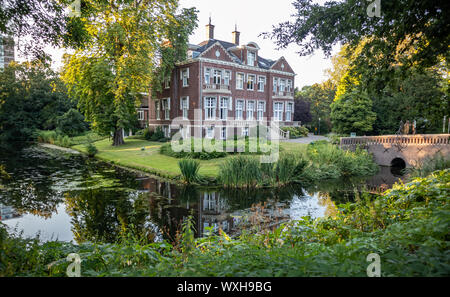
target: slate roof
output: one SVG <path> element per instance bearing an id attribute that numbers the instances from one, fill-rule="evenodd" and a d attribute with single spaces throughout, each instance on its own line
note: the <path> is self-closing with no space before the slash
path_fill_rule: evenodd
<path id="1" fill-rule="evenodd" d="M 214 39 L 210 39 L 208 40 L 203 42 L 199 44 L 199 48 L 195 49 L 195 52 L 199 52 L 197 53 L 200 54 L 205 51 L 216 43 L 219 42 L 228 52 L 233 59 L 235 63 L 242 64 L 243 66 L 244 62 L 236 56 L 233 52 L 228 49 L 230 49 L 236 46 L 234 43 L 232 43 L 220 40 Z M 276 63 L 276 61 L 265 59 L 261 57 L 258 54 L 258 67 L 264 69 L 270 69 L 271 66 Z"/>

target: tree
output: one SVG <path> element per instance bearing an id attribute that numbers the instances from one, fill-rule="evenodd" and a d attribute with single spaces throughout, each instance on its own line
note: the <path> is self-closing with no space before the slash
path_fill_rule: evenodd
<path id="1" fill-rule="evenodd" d="M 310 104 L 310 112 L 312 117 L 311 124 L 312 127 L 317 128 L 319 127 L 319 123 L 320 121 L 321 133 L 327 133 L 331 128 L 331 124 L 330 115 L 331 111 L 330 106 L 333 101 L 335 97 L 336 91 L 335 85 L 329 80 L 322 83 L 303 87 L 301 91 L 297 95 L 302 97 L 306 101 Z"/>
<path id="2" fill-rule="evenodd" d="M 64 134 L 72 137 L 79 135 L 83 132 L 87 130 L 88 124 L 84 120 L 84 116 L 77 110 L 72 108 L 61 116 L 57 118 L 57 129 L 61 131 Z"/>
<path id="3" fill-rule="evenodd" d="M 74 54 L 65 57 L 65 65 L 63 73 L 63 79 L 68 86 L 70 95 L 79 100 L 79 107 L 84 113 L 86 119 L 92 123 L 92 128 L 101 134 L 113 133 L 113 146 L 124 144 L 122 130 L 132 128 L 136 118 L 136 108 L 140 103 L 141 94 L 160 88 L 162 79 L 167 73 L 171 73 L 176 61 L 184 60 L 186 54 L 189 34 L 195 29 L 197 20 L 195 8 L 183 9 L 178 13 L 178 0 L 140 1 L 115 0 L 103 1 L 85 0 L 85 5 L 89 8 L 81 11 L 82 17 L 85 21 L 85 27 L 89 35 L 89 42 L 78 48 Z"/>
<path id="4" fill-rule="evenodd" d="M 334 131 L 340 134 L 347 134 L 354 132 L 361 135 L 366 133 L 372 131 L 374 123 L 376 119 L 376 114 L 372 110 L 372 102 L 366 92 L 355 89 L 350 92 L 344 94 L 336 99 L 331 105 L 331 118 Z"/>
<path id="5" fill-rule="evenodd" d="M 49 44 L 55 47 L 63 46 L 67 47 L 79 45 L 86 41 L 86 34 L 83 19 L 75 16 L 69 16 L 65 10 L 75 0 L 0 0 L 0 34 L 18 37 L 21 51 L 24 54 L 31 54 L 36 58 L 43 58 L 45 54 L 43 49 L 45 45 Z"/>
<path id="6" fill-rule="evenodd" d="M 0 72 L 0 145 L 5 146 L 14 144 L 21 145 L 34 140 L 34 132 L 38 129 L 54 128 L 54 124 L 57 117 L 65 113 L 72 105 L 68 97 L 64 86 L 56 73 L 50 69 L 49 64 L 38 61 L 33 61 L 20 64 L 15 63 L 4 70 Z"/>
<path id="7" fill-rule="evenodd" d="M 310 111 L 310 102 L 308 102 L 300 95 L 296 97 L 294 101 L 294 121 L 300 121 L 302 125 L 309 123 L 312 121 L 312 117 Z"/>
<path id="8" fill-rule="evenodd" d="M 416 65 L 423 67 L 429 67 L 435 65 L 441 56 L 449 58 L 448 44 L 450 44 L 450 17 L 448 13 L 450 6 L 449 2 L 444 0 L 424 0 L 420 1 L 412 0 L 381 1 L 381 15 L 376 17 L 370 17 L 367 11 L 369 6 L 375 1 L 357 0 L 331 1 L 326 2 L 322 5 L 314 3 L 310 0 L 297 0 L 293 4 L 296 9 L 295 20 L 282 23 L 275 27 L 271 33 L 264 33 L 265 36 L 274 39 L 279 47 L 284 48 L 293 43 L 299 46 L 301 55 L 309 55 L 319 48 L 329 56 L 333 46 L 339 43 L 348 44 L 353 51 L 364 39 L 368 39 L 361 56 L 359 62 L 367 64 L 375 58 L 384 65 L 389 65 L 394 59 L 400 46 L 403 53 L 413 49 L 401 60 L 402 64 L 407 66 Z"/>

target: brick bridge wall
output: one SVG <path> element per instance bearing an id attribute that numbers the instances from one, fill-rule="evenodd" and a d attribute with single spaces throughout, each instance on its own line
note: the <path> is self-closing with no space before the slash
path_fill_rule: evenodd
<path id="1" fill-rule="evenodd" d="M 440 153 L 445 156 L 450 156 L 450 134 L 419 134 L 415 135 L 396 135 L 374 136 L 352 137 L 347 137 L 341 138 L 340 145 L 342 149 L 350 150 L 354 151 L 358 146 L 367 150 L 373 154 L 375 162 L 379 165 L 384 166 L 391 166 L 392 162 L 395 158 L 399 158 L 403 160 L 408 168 L 418 165 L 424 158 L 431 157 L 437 153 Z"/>

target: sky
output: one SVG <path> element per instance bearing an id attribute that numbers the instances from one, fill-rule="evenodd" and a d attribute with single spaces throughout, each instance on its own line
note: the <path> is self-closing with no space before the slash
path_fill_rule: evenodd
<path id="1" fill-rule="evenodd" d="M 322 82 L 328 79 L 324 72 L 331 67 L 331 59 L 327 59 L 321 51 L 316 51 L 313 55 L 300 57 L 297 53 L 299 48 L 294 45 L 282 50 L 277 50 L 274 42 L 259 36 L 262 32 L 270 32 L 273 26 L 286 21 L 295 19 L 291 16 L 296 12 L 292 4 L 295 0 L 181 0 L 179 4 L 183 7 L 195 7 L 199 10 L 198 17 L 198 27 L 190 38 L 190 43 L 197 44 L 206 39 L 206 25 L 209 21 L 210 16 L 215 27 L 214 38 L 231 42 L 235 23 L 240 33 L 240 44 L 246 44 L 252 41 L 257 43 L 261 49 L 258 54 L 264 58 L 274 60 L 284 56 L 297 75 L 295 79 L 295 86 L 301 88 L 304 86 Z M 339 48 L 335 46 L 333 54 L 338 52 Z M 326 1 L 314 1 L 320 3 L 322 3 Z"/>
<path id="2" fill-rule="evenodd" d="M 276 60 L 284 56 L 297 75 L 295 79 L 295 86 L 301 88 L 304 86 L 322 82 L 329 78 L 325 75 L 325 70 L 331 68 L 331 60 L 326 58 L 320 50 L 309 56 L 300 56 L 296 53 L 299 49 L 296 45 L 291 45 L 287 48 L 282 50 L 277 50 L 274 42 L 259 36 L 262 32 L 270 32 L 273 26 L 286 21 L 295 19 L 291 16 L 296 12 L 291 0 L 180 0 L 180 6 L 188 8 L 192 7 L 196 7 L 198 11 L 198 27 L 190 37 L 190 43 L 197 44 L 206 40 L 206 25 L 209 21 L 210 15 L 215 29 L 214 36 L 217 39 L 231 42 L 232 34 L 236 24 L 239 32 L 241 32 L 240 39 L 240 44 L 246 44 L 250 42 L 256 42 L 261 49 L 259 53 L 260 56 L 267 59 Z M 46 47 L 47 52 L 51 54 L 53 58 L 53 68 L 58 69 L 61 65 L 63 50 Z M 334 49 L 333 54 L 338 52 L 339 48 L 337 45 Z M 314 1 L 322 4 L 325 0 Z"/>

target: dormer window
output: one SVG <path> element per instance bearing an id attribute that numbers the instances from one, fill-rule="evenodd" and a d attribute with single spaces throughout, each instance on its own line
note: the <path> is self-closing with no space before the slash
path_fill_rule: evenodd
<path id="1" fill-rule="evenodd" d="M 251 66 L 255 66 L 256 57 L 256 53 L 249 51 L 248 50 L 247 57 L 247 65 Z"/>

